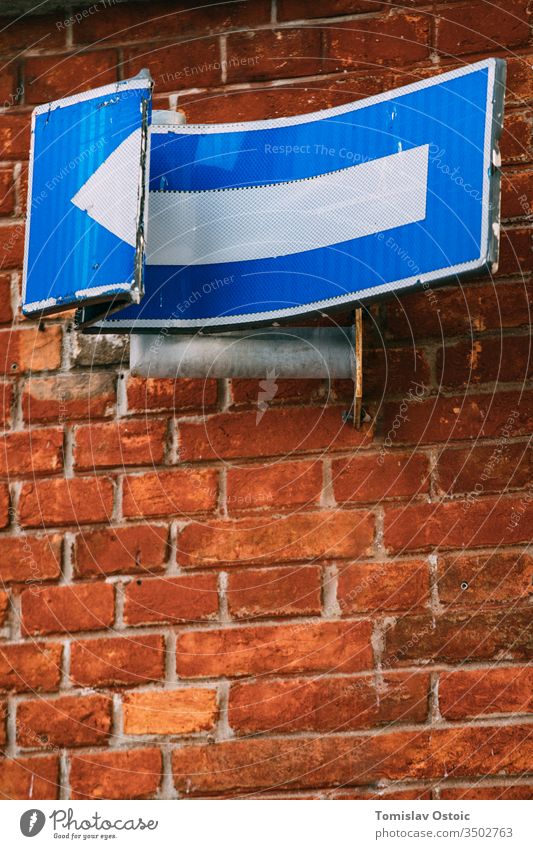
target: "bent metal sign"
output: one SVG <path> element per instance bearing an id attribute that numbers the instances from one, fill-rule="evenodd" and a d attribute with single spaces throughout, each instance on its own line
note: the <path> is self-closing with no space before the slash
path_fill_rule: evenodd
<path id="1" fill-rule="evenodd" d="M 152 112 L 150 74 L 37 107 L 33 116 L 24 284 L 24 311 L 28 316 L 78 306 L 78 323 L 110 331 L 188 331 L 200 328 L 220 329 L 267 323 L 364 302 L 419 286 L 427 290 L 438 282 L 496 266 L 499 235 L 499 139 L 502 122 L 505 62 L 489 59 L 370 98 L 308 115 L 245 123 L 183 125 L 174 113 Z"/>

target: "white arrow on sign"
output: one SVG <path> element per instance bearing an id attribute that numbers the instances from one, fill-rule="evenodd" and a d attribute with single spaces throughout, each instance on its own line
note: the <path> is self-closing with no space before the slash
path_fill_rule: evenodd
<path id="1" fill-rule="evenodd" d="M 315 177 L 269 185 L 206 191 L 157 191 L 149 193 L 146 259 L 152 265 L 190 265 L 252 260 L 291 254 L 329 246 L 425 219 L 429 144 L 411 149 Z M 134 214 L 137 208 L 138 169 L 133 166 L 130 149 L 138 151 L 138 142 L 130 143 L 131 136 L 123 142 L 94 173 L 71 200 L 97 222 L 131 245 L 136 243 Z"/>

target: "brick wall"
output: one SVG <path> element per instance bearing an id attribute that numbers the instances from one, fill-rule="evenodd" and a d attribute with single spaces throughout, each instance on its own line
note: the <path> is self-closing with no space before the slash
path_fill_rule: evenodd
<path id="1" fill-rule="evenodd" d="M 160 797 L 268 795 L 322 798 L 523 798 L 531 795 L 531 617 L 532 557 L 526 548 L 533 532 L 531 343 L 533 46 L 527 0 L 389 3 L 370 0 L 253 0 L 189 10 L 183 4 L 88 2 L 76 20 L 66 12 L 2 22 L 0 86 L 0 361 L 3 396 L 0 504 L 0 794 L 13 798 Z M 151 67 L 159 108 L 183 109 L 191 122 L 280 116 L 340 104 L 489 55 L 509 60 L 503 159 L 504 236 L 499 274 L 439 289 L 431 301 L 420 291 L 380 305 L 366 314 L 365 403 L 372 420 L 360 433 L 340 423 L 353 388 L 348 382 L 281 381 L 259 422 L 256 381 L 143 380 L 129 376 L 126 337 L 93 338 L 73 332 L 69 315 L 39 323 L 21 318 L 19 301 L 30 113 L 36 103 L 132 75 L 143 66 Z"/>

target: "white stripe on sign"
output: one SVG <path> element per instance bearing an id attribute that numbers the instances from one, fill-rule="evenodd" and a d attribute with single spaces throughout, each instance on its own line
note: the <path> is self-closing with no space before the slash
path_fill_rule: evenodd
<path id="1" fill-rule="evenodd" d="M 263 186 L 201 191 L 158 191 L 149 193 L 146 251 L 146 263 L 154 265 L 193 265 L 252 260 L 292 254 L 330 246 L 425 219 L 429 144 L 315 177 Z M 127 139 L 92 176 L 72 200 L 97 222 L 132 245 L 136 241 L 128 223 L 125 227 L 123 215 L 124 202 L 118 191 L 112 198 L 105 186 L 116 184 L 117 155 Z M 126 183 L 129 179 L 121 168 Z"/>

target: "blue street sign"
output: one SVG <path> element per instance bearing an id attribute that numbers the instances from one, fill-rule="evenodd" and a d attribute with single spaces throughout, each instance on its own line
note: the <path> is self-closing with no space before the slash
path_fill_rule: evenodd
<path id="1" fill-rule="evenodd" d="M 351 104 L 303 116 L 237 124 L 209 125 L 152 124 L 143 300 L 95 323 L 95 329 L 110 331 L 190 331 L 197 328 L 220 329 L 271 322 L 361 302 L 418 285 L 425 288 L 453 276 L 493 267 L 498 254 L 499 188 L 498 140 L 502 123 L 505 62 L 491 59 Z M 116 175 L 121 161 L 132 146 L 126 131 L 111 150 L 104 151 L 93 174 L 88 168 L 85 181 L 78 175 L 69 203 L 92 220 L 87 230 L 115 240 L 115 252 L 134 245 L 132 234 L 116 211 L 133 207 Z M 80 310 L 80 324 L 94 321 L 98 314 L 92 308 Z M 52 224 L 61 230 L 63 219 L 53 218 Z M 86 248 L 85 263 L 93 257 Z"/>
<path id="2" fill-rule="evenodd" d="M 26 314 L 49 313 L 74 306 L 102 301 L 120 303 L 138 302 L 142 294 L 143 224 L 145 201 L 145 165 L 147 136 L 151 107 L 151 79 L 144 72 L 139 78 L 107 86 L 37 107 L 32 114 L 32 132 L 23 289 L 23 309 Z M 90 192 L 97 190 L 104 192 L 106 199 L 106 219 L 97 223 L 92 213 Z"/>

